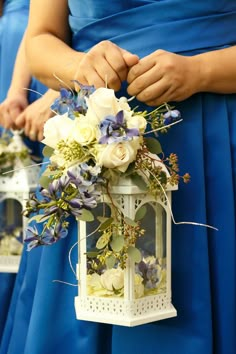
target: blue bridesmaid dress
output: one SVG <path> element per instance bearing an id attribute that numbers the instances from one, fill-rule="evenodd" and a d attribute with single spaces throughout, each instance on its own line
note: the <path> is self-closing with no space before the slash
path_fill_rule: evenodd
<path id="1" fill-rule="evenodd" d="M 17 52 L 28 21 L 29 4 L 29 0 L 3 0 L 3 14 L 0 18 L 0 103 L 4 100 L 11 82 L 12 73 Z M 0 273 L 0 343 L 5 324 L 15 282 L 15 274 Z M 41 154 L 41 144 L 33 143 L 28 139 L 24 139 L 26 143 L 36 156 Z M 45 92 L 45 87 L 33 78 L 31 85 L 31 88 L 36 91 L 41 93 Z M 30 91 L 29 96 L 29 102 L 33 102 L 40 96 Z"/>
<path id="2" fill-rule="evenodd" d="M 178 153 L 181 171 L 190 173 L 191 181 L 188 185 L 180 186 L 173 196 L 173 210 L 176 221 L 192 221 L 209 224 L 217 227 L 219 231 L 192 225 L 173 225 L 172 266 L 172 285 L 173 303 L 178 312 L 178 317 L 131 328 L 75 320 L 74 299 L 77 293 L 76 287 L 53 281 L 57 280 L 76 284 L 76 280 L 69 266 L 68 259 L 69 250 L 76 241 L 76 224 L 72 222 L 69 235 L 57 244 L 42 249 L 39 264 L 34 271 L 21 269 L 17 278 L 18 296 L 14 311 L 10 311 L 10 316 L 0 352 L 2 354 L 50 354 L 54 352 L 61 354 L 67 353 L 90 354 L 179 354 L 235 354 L 236 347 L 235 270 L 235 235 L 236 145 L 236 94 L 224 95 L 208 93 L 199 93 L 176 105 L 182 114 L 183 122 L 172 128 L 169 133 L 161 138 L 164 151 Z M 72 31 L 72 46 L 79 51 L 85 51 L 101 40 L 111 40 L 126 49 L 142 57 L 160 48 L 184 55 L 194 55 L 198 53 L 228 47 L 235 44 L 236 2 L 232 0 L 158 0 L 114 0 L 109 4 L 104 0 L 69 0 L 70 14 L 69 21 Z M 19 334 L 19 328 L 24 328 L 23 335 Z M 76 253 L 71 263 L 76 264 Z"/>

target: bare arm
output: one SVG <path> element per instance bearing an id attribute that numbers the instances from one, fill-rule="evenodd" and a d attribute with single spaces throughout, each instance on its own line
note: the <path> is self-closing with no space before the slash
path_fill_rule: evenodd
<path id="1" fill-rule="evenodd" d="M 78 52 L 70 48 L 70 32 L 68 24 L 68 5 L 66 0 L 50 0 L 32 0 L 31 2 L 27 41 L 27 54 L 33 75 L 50 87 L 58 90 L 60 83 L 54 76 L 58 77 L 66 84 L 73 88 L 73 84 L 71 80 L 75 79 L 84 84 L 94 85 L 97 87 L 105 86 L 106 82 L 109 88 L 119 89 L 122 81 L 126 79 L 129 67 L 138 61 L 138 57 L 124 50 L 113 43 L 106 41 L 99 43 L 89 50 L 88 53 Z M 126 60 L 122 57 L 126 55 Z"/>
<path id="2" fill-rule="evenodd" d="M 21 43 L 18 50 L 14 66 L 11 83 L 8 91 L 6 99 L 0 104 L 0 121 L 2 125 L 6 128 L 11 128 L 15 129 L 16 127 L 14 122 L 16 117 L 27 107 L 28 103 L 28 98 L 27 100 L 28 92 L 23 88 L 28 88 L 30 84 L 31 80 L 31 75 L 26 61 L 25 50 L 25 36 L 23 36 Z"/>
<path id="3" fill-rule="evenodd" d="M 199 77 L 197 91 L 207 92 L 224 93 L 236 93 L 236 46 L 231 47 L 206 53 L 194 56 L 193 58 L 193 65 L 196 65 L 199 69 Z"/>
<path id="4" fill-rule="evenodd" d="M 128 76 L 128 80 L 129 84 L 128 91 L 130 95 L 135 95 L 141 101 L 153 106 L 170 101 L 181 101 L 198 92 L 232 93 L 236 93 L 236 46 L 232 47 L 205 53 L 189 57 L 179 55 L 162 50 L 158 50 L 140 60 L 138 64 L 133 66 L 130 70 Z"/>
<path id="5" fill-rule="evenodd" d="M 24 88 L 28 88 L 30 84 L 31 80 L 31 75 L 29 67 L 26 58 L 25 52 L 25 48 L 26 34 L 24 34 L 20 45 L 17 54 L 14 66 L 11 83 L 8 93 L 8 96 L 15 93 L 16 92 L 22 92 Z M 28 94 L 26 90 L 25 93 L 24 91 L 26 97 Z"/>

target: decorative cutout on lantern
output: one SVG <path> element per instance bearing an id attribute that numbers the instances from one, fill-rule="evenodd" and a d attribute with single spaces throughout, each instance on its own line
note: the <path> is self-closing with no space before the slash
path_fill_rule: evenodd
<path id="1" fill-rule="evenodd" d="M 29 154 L 28 148 L 24 144 L 19 131 L 14 131 L 13 136 L 5 135 L 1 137 L 0 166 L 0 208 L 1 212 L 0 223 L 0 272 L 12 272 L 14 273 L 18 271 L 23 245 L 24 233 L 28 220 L 21 214 L 24 208 L 31 192 L 35 191 L 37 185 L 39 169 L 36 165 L 34 168 L 26 168 L 26 166 L 32 164 Z M 5 174 L 4 172 L 10 172 Z"/>
<path id="2" fill-rule="evenodd" d="M 132 183 L 130 178 L 121 178 L 118 185 L 110 188 L 108 194 L 102 194 L 102 198 L 98 212 L 101 216 L 101 209 L 107 217 L 98 232 L 98 224 L 80 221 L 78 227 L 79 260 L 77 271 L 79 286 L 79 294 L 75 301 L 77 319 L 128 326 L 134 326 L 171 317 L 176 316 L 176 311 L 171 302 L 171 191 L 176 190 L 177 186 L 168 186 L 165 196 L 156 198 L 151 194 L 144 191 Z M 117 227 L 109 230 L 109 220 L 117 219 Z M 109 249 L 114 251 L 109 253 Z"/>

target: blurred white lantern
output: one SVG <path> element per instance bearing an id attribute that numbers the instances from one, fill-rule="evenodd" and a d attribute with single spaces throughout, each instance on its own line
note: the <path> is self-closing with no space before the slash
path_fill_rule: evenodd
<path id="1" fill-rule="evenodd" d="M 75 304 L 77 319 L 128 326 L 134 326 L 176 316 L 177 312 L 172 304 L 171 295 L 171 214 L 171 191 L 177 189 L 177 186 L 169 186 L 163 198 L 156 198 L 133 184 L 131 179 L 120 179 L 119 185 L 111 187 L 108 195 L 104 195 L 99 209 L 104 211 L 104 206 L 109 209 L 111 217 L 115 206 L 120 210 L 123 216 L 133 220 L 145 209 L 146 213 L 140 221 L 141 228 L 145 230 L 145 234 L 137 240 L 134 246 L 141 251 L 142 258 L 136 264 L 133 257 L 127 256 L 125 268 L 123 270 L 117 263 L 111 267 L 106 267 L 101 270 L 91 270 L 91 261 L 95 264 L 91 256 L 99 236 L 97 232 L 87 237 L 94 230 L 98 228 L 98 224 L 81 221 L 78 224 L 79 261 L 77 266 L 78 288 L 78 295 L 75 299 Z"/>
<path id="2" fill-rule="evenodd" d="M 5 170 L 10 169 L 14 172 L 4 173 L 0 173 L 0 209 L 1 213 L 0 222 L 0 272 L 12 272 L 14 273 L 18 271 L 23 245 L 24 233 L 28 220 L 27 218 L 22 215 L 22 212 L 25 208 L 26 202 L 29 198 L 31 192 L 35 191 L 38 182 L 39 168 L 38 166 L 28 167 L 34 163 L 32 161 L 26 152 L 26 159 L 15 158 L 13 163 L 7 161 L 4 166 Z M 22 139 L 19 131 L 14 131 L 12 139 L 10 143 L 6 148 L 5 152 L 18 153 L 26 149 L 27 149 Z M 0 155 L 4 153 L 4 151 L 0 151 Z"/>

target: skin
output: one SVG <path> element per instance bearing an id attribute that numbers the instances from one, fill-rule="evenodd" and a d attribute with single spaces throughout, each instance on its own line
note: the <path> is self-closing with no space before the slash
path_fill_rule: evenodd
<path id="1" fill-rule="evenodd" d="M 236 46 L 188 57 L 158 49 L 140 60 L 135 54 L 131 53 L 109 41 L 104 41 L 96 45 L 86 53 L 77 52 L 70 47 L 70 32 L 68 24 L 68 9 L 66 0 L 50 0 L 31 0 L 29 24 L 26 46 L 27 55 L 32 73 L 51 88 L 58 89 L 59 85 L 58 76 L 66 85 L 73 87 L 71 79 L 76 79 L 84 84 L 95 85 L 95 87 L 107 86 L 117 91 L 120 87 L 122 81 L 128 80 L 128 94 L 136 96 L 141 101 L 153 106 L 170 101 L 181 101 L 198 92 L 236 93 Z"/>
<path id="2" fill-rule="evenodd" d="M 34 141 L 38 140 L 39 141 L 43 139 L 43 126 L 46 120 L 48 120 L 53 114 L 50 109 L 50 106 L 59 93 L 49 89 L 47 93 L 30 105 L 28 101 L 28 93 L 27 89 L 30 85 L 31 79 L 31 75 L 25 55 L 25 36 L 24 36 L 18 50 L 10 87 L 6 98 L 0 105 L 0 125 L 8 129 L 24 129 L 24 134 Z"/>

